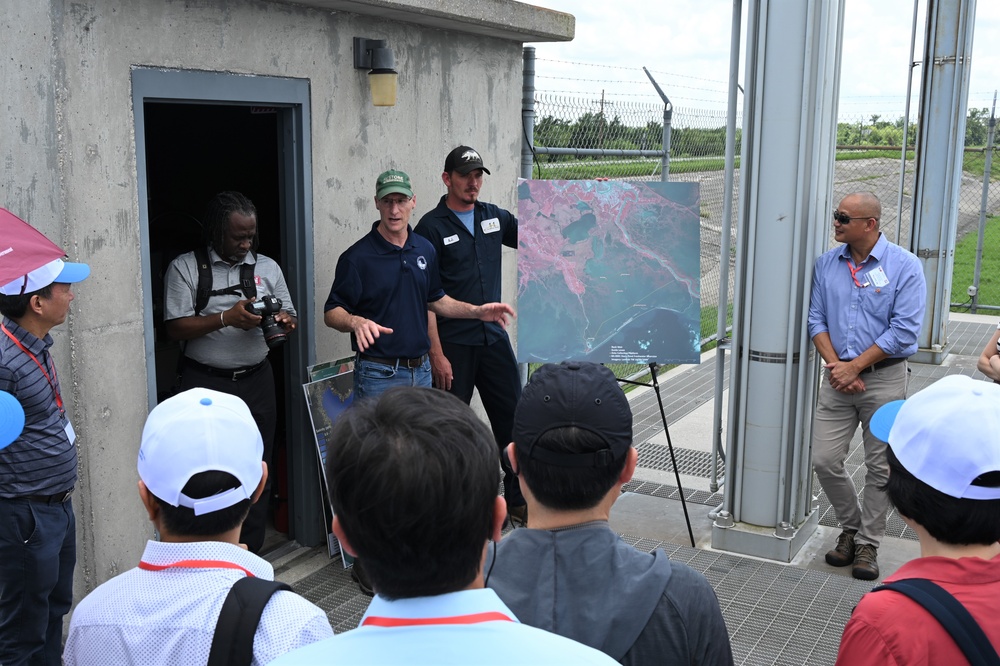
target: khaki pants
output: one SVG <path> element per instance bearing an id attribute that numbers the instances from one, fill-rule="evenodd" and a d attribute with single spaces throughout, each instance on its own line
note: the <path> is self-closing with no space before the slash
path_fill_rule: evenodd
<path id="1" fill-rule="evenodd" d="M 887 495 L 879 488 L 888 480 L 888 464 L 886 456 L 886 444 L 873 436 L 869 429 L 869 422 L 873 413 L 885 403 L 905 398 L 908 374 L 906 361 L 892 366 L 861 374 L 867 390 L 850 396 L 831 388 L 825 372 L 822 380 L 813 425 L 812 457 L 814 469 L 843 529 L 857 530 L 856 542 L 878 546 L 884 534 L 889 502 Z M 845 467 L 851 440 L 860 422 L 863 428 L 864 461 L 867 469 L 861 503 L 859 504 L 856 488 Z"/>

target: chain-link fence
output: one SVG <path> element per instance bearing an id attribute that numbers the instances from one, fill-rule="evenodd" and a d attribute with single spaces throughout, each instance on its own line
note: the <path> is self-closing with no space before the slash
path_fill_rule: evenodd
<path id="1" fill-rule="evenodd" d="M 701 183 L 701 291 L 703 344 L 711 341 L 716 334 L 720 286 L 722 217 L 724 193 L 725 112 L 674 108 L 670 118 L 670 148 L 668 171 L 670 181 Z M 903 118 L 890 119 L 877 115 L 849 117 L 838 123 L 834 192 L 835 201 L 853 191 L 868 190 L 875 192 L 883 203 L 882 229 L 891 240 L 907 244 L 913 188 L 913 150 L 908 151 L 900 198 L 900 171 L 904 125 Z M 597 149 L 606 151 L 663 150 L 663 104 L 561 96 L 536 91 L 534 146 Z M 959 209 L 953 300 L 964 300 L 968 286 L 972 285 L 981 210 L 985 210 L 986 241 L 977 295 L 979 308 L 1000 307 L 1000 254 L 995 249 L 1000 241 L 1000 185 L 983 180 L 990 114 L 987 109 L 971 109 L 969 114 Z M 579 179 L 610 178 L 636 180 L 661 180 L 661 158 L 557 155 L 536 154 L 532 177 L 543 179 Z M 735 211 L 738 183 L 740 132 L 737 128 L 737 173 L 732 194 Z M 993 159 L 991 171 L 993 181 L 1000 180 L 1000 163 Z M 917 127 L 911 122 L 905 130 L 912 146 Z M 733 277 L 725 287 L 732 303 Z M 734 276 L 734 255 L 730 251 L 730 276 Z M 730 245 L 735 248 L 735 228 Z M 727 321 L 731 325 L 731 306 Z"/>

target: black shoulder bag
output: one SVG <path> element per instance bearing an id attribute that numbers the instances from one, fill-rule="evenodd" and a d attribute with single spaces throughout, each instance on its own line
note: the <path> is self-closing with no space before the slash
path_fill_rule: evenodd
<path id="1" fill-rule="evenodd" d="M 221 610 L 214 634 L 207 666 L 250 666 L 253 659 L 253 642 L 263 611 L 273 594 L 280 590 L 291 590 L 290 586 L 283 582 L 273 581 L 247 576 L 236 581 L 227 596 Z"/>

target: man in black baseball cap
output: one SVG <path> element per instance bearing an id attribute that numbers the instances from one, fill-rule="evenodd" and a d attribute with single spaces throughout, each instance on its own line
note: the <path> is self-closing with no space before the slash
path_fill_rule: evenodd
<path id="1" fill-rule="evenodd" d="M 632 415 L 630 406 L 613 373 L 603 366 L 584 362 L 567 362 L 539 367 L 525 387 L 514 416 L 513 441 L 507 449 L 512 467 L 518 475 L 528 508 L 528 529 L 515 529 L 498 545 L 489 584 L 521 621 L 598 648 L 622 663 L 672 663 L 733 664 L 728 634 L 715 593 L 703 576 L 686 565 L 670 561 L 662 550 L 644 553 L 625 543 L 608 525 L 611 508 L 635 470 L 638 454 L 632 443 Z"/>
<path id="2" fill-rule="evenodd" d="M 452 149 L 446 158 L 441 179 L 448 190 L 435 208 L 423 216 L 413 231 L 429 240 L 436 250 L 441 286 L 451 297 L 474 304 L 500 300 L 503 247 L 516 248 L 518 240 L 518 220 L 511 212 L 478 199 L 485 175 L 490 175 L 479 152 L 466 144 Z M 475 390 L 479 393 L 498 447 L 498 456 L 510 441 L 514 410 L 520 395 L 521 383 L 515 356 L 506 330 L 490 322 L 467 321 L 433 315 L 428 315 L 429 353 L 433 385 L 450 392 L 469 404 Z M 504 493 L 510 517 L 523 525 L 526 518 L 526 505 L 520 491 L 517 478 L 501 458 L 504 469 Z"/>

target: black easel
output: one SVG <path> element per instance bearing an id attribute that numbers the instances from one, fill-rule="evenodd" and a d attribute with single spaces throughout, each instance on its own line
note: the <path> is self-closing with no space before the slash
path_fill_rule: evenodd
<path id="1" fill-rule="evenodd" d="M 657 371 L 661 366 L 654 362 L 649 362 L 649 368 L 652 379 L 651 384 L 644 383 L 618 377 L 618 381 L 622 383 L 653 388 L 657 398 L 662 421 L 666 435 L 670 456 L 673 466 L 679 494 L 692 547 L 695 547 L 695 542 L 678 469 L 670 435 L 657 376 Z"/>

